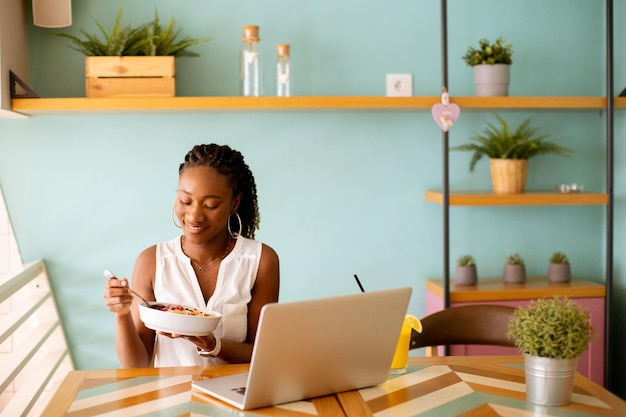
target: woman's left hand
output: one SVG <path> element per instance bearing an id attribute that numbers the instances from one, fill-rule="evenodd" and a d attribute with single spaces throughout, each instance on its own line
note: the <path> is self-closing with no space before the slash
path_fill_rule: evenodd
<path id="1" fill-rule="evenodd" d="M 209 335 L 205 336 L 194 336 L 177 334 L 158 331 L 156 333 L 173 339 L 182 338 L 194 343 L 197 347 L 203 351 L 211 351 L 215 348 L 216 344 L 216 339 L 213 333 Z"/>

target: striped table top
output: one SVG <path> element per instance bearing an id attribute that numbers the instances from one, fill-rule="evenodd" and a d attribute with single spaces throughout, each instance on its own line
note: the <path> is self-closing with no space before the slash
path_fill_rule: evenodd
<path id="1" fill-rule="evenodd" d="M 548 407 L 538 406 L 526 401 L 526 390 L 522 356 L 450 356 L 446 357 L 411 358 L 408 373 L 388 379 L 385 383 L 378 386 L 337 394 L 345 414 L 349 417 L 397 417 L 506 416 L 525 417 L 550 416 L 559 417 L 626 416 L 626 402 L 578 373 L 571 404 L 559 407 Z"/>
<path id="2" fill-rule="evenodd" d="M 71 371 L 66 377 L 42 414 L 42 417 L 56 417 L 60 416 L 75 417 L 110 416 L 174 417 L 179 416 L 198 417 L 202 416 L 223 417 L 289 416 L 306 417 L 314 416 L 323 417 L 340 417 L 344 416 L 335 395 L 243 412 L 207 395 L 192 391 L 191 381 L 245 372 L 249 369 L 249 364 L 242 365 L 222 365 L 206 367 L 148 368 Z"/>
<path id="3" fill-rule="evenodd" d="M 482 356 L 478 357 L 455 356 L 451 357 L 410 357 L 409 362 L 409 373 L 399 376 L 391 376 L 383 385 L 297 402 L 242 412 L 212 397 L 192 391 L 191 381 L 248 371 L 248 364 L 196 367 L 95 370 L 70 371 L 44 411 L 42 417 L 138 416 L 153 417 L 159 416 L 220 417 L 232 416 L 245 417 L 264 416 L 295 417 L 378 417 L 517 416 L 550 416 L 559 417 L 626 416 L 626 403 L 589 379 L 578 374 L 572 403 L 563 407 L 538 407 L 526 402 L 522 356 Z"/>

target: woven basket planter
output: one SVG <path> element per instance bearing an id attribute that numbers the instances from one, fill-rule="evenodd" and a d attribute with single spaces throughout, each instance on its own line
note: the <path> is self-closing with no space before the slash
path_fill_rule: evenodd
<path id="1" fill-rule="evenodd" d="M 522 159 L 494 159 L 490 159 L 490 167 L 493 189 L 494 194 L 511 194 L 524 193 L 527 174 L 528 160 Z"/>

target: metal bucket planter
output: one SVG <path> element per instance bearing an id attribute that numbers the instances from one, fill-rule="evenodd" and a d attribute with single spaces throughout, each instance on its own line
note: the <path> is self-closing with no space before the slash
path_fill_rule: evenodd
<path id="1" fill-rule="evenodd" d="M 578 359 L 558 359 L 533 356 L 524 353 L 524 355 L 527 401 L 544 406 L 558 406 L 565 405 L 570 403 L 573 390 L 577 363 Z"/>

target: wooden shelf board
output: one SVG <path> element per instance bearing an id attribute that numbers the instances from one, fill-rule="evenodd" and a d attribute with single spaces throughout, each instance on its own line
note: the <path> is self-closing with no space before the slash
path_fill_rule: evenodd
<path id="1" fill-rule="evenodd" d="M 608 194 L 598 193 L 559 193 L 548 191 L 534 191 L 517 194 L 497 194 L 487 191 L 465 191 L 463 192 L 450 192 L 449 197 L 449 202 L 450 206 L 511 206 L 534 205 L 606 205 L 608 202 Z M 425 199 L 430 202 L 439 204 L 443 204 L 443 193 L 438 191 L 429 191 L 425 191 Z"/>
<path id="2" fill-rule="evenodd" d="M 117 98 L 28 98 L 12 99 L 13 111 L 28 115 L 44 114 L 125 111 L 205 111 L 228 110 L 396 110 L 429 109 L 442 99 L 438 96 L 408 97 L 360 96 L 315 96 L 271 97 L 139 97 Z M 601 109 L 606 107 L 606 99 L 601 97 L 451 97 L 449 101 L 467 109 L 486 109 L 490 108 L 517 109 L 550 108 L 557 109 Z"/>
<path id="3" fill-rule="evenodd" d="M 456 286 L 452 277 L 450 283 L 450 303 L 464 302 L 521 300 L 551 297 L 555 295 L 560 295 L 572 298 L 586 298 L 605 297 L 606 289 L 604 285 L 594 282 L 574 277 L 570 283 L 557 284 L 548 282 L 547 276 L 529 276 L 525 284 L 505 284 L 501 278 L 479 278 L 476 286 Z M 443 296 L 443 279 L 431 279 L 426 282 L 427 290 L 439 296 Z"/>
<path id="4" fill-rule="evenodd" d="M 407 110 L 418 108 L 429 108 L 434 104 L 440 101 L 440 97 L 379 97 L 357 96 L 336 97 L 312 96 L 301 96 L 297 97 L 150 97 L 116 98 L 59 98 L 37 99 L 21 99 L 13 100 L 13 110 L 21 113 L 34 114 L 59 112 L 63 113 L 72 112 L 95 111 L 147 111 L 158 110 L 181 111 L 252 110 L 336 110 L 345 109 L 382 110 L 386 109 Z"/>
<path id="5" fill-rule="evenodd" d="M 517 109 L 534 109 L 541 108 L 564 109 L 602 109 L 606 107 L 607 103 L 607 99 L 603 97 L 583 96 L 573 97 L 531 96 L 508 96 L 506 97 L 460 97 L 450 98 L 451 102 L 458 104 L 461 107 L 481 109 L 488 108 L 497 108 L 504 109 L 508 108 Z"/>
<path id="6" fill-rule="evenodd" d="M 615 107 L 618 108 L 626 108 L 626 97 L 616 97 L 614 101 Z"/>

